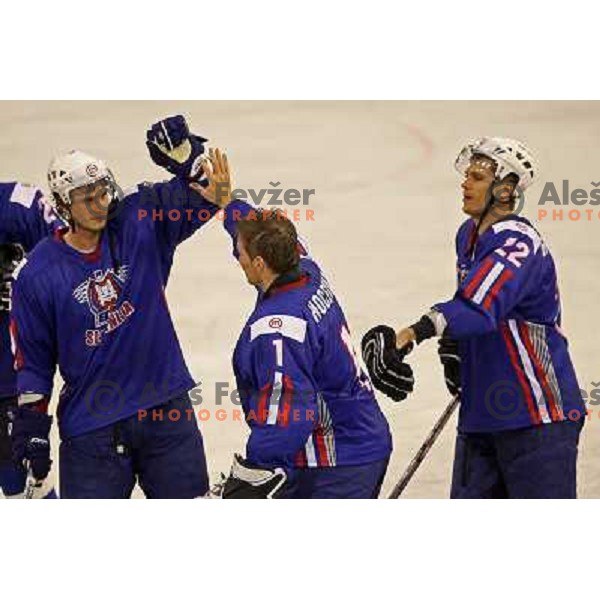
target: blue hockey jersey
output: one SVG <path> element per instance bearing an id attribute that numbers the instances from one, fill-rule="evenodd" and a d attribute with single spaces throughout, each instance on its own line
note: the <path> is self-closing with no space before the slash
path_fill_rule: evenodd
<path id="1" fill-rule="evenodd" d="M 42 191 L 37 187 L 16 182 L 0 183 L 0 247 L 0 251 L 14 253 L 14 249 L 6 247 L 18 245 L 26 252 L 30 252 L 38 242 L 49 235 L 60 222 L 50 204 L 46 202 Z M 12 265 L 8 269 L 4 264 L 1 273 L 2 279 L 1 285 L 2 302 L 0 308 L 0 398 L 14 397 L 17 393 L 16 373 L 14 367 L 14 360 L 9 331 L 10 316 L 9 312 L 12 281 Z"/>
<path id="2" fill-rule="evenodd" d="M 453 300 L 434 305 L 446 317 L 449 335 L 459 340 L 462 380 L 462 394 L 458 429 L 465 432 L 485 432 L 514 429 L 569 419 L 576 420 L 585 415 L 585 409 L 564 334 L 561 330 L 561 309 L 555 264 L 551 254 L 540 235 L 526 218 L 511 215 L 495 223 L 478 238 L 472 252 L 475 222 L 469 219 L 459 228 L 456 239 L 458 288 Z"/>
<path id="3" fill-rule="evenodd" d="M 233 366 L 243 409 L 251 431 L 247 444 L 246 454 L 248 461 L 261 466 L 294 468 L 360 465 L 387 458 L 392 450 L 391 436 L 387 422 L 376 401 L 369 378 L 361 368 L 354 350 L 345 316 L 327 280 L 314 260 L 309 257 L 304 247 L 299 249 L 301 257 L 299 272 L 283 275 L 264 293 L 259 293 L 255 308 L 241 332 L 233 357 Z M 233 241 L 235 254 L 236 222 L 254 210 L 244 202 L 234 201 L 227 208 L 224 224 Z"/>
<path id="4" fill-rule="evenodd" d="M 102 234 L 98 247 L 90 254 L 81 253 L 63 242 L 64 229 L 37 245 L 16 280 L 13 301 L 13 319 L 19 392 L 50 395 L 56 364 L 64 381 L 57 409 L 59 429 L 64 440 L 108 425 L 188 391 L 194 384 L 183 357 L 164 294 L 176 247 L 206 222 L 218 210 L 177 178 L 165 183 L 141 185 L 121 200 Z"/>

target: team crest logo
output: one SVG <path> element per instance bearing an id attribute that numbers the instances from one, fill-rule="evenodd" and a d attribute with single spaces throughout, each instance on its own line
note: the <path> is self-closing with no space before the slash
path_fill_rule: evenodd
<path id="1" fill-rule="evenodd" d="M 86 166 L 86 174 L 90 177 L 96 177 L 98 173 L 98 167 L 95 163 L 91 163 Z"/>
<path id="2" fill-rule="evenodd" d="M 111 332 L 125 322 L 135 310 L 128 300 L 120 302 L 121 294 L 127 277 L 128 267 L 123 265 L 116 272 L 112 268 L 105 270 L 97 270 L 74 290 L 73 296 L 81 304 L 86 304 L 94 317 L 94 324 L 96 329 L 86 331 L 86 344 L 94 346 L 101 343 L 102 334 Z"/>
<path id="3" fill-rule="evenodd" d="M 282 327 L 283 323 L 281 319 L 277 317 L 273 317 L 269 322 L 269 326 L 274 329 L 279 329 Z"/>

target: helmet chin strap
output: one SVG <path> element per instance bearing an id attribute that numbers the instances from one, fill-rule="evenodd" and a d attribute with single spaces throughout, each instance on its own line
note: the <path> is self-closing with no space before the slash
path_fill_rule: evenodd
<path id="1" fill-rule="evenodd" d="M 65 210 L 68 216 L 67 220 L 70 230 L 74 233 L 75 233 L 77 228 L 75 219 L 73 217 L 70 209 L 66 207 Z"/>
<path id="2" fill-rule="evenodd" d="M 486 203 L 484 208 L 481 214 L 478 219 L 476 228 L 472 236 L 470 245 L 469 250 L 469 255 L 473 258 L 477 241 L 478 239 L 480 230 L 483 222 L 491 210 L 495 201 L 493 193 L 493 189 L 498 184 L 496 178 L 492 183 L 490 187 L 489 198 L 486 199 Z"/>
<path id="3" fill-rule="evenodd" d="M 73 231 L 75 231 L 75 223 L 72 217 L 71 212 L 66 202 L 65 203 L 60 195 L 56 193 L 53 193 L 56 210 L 61 218 L 69 227 Z"/>

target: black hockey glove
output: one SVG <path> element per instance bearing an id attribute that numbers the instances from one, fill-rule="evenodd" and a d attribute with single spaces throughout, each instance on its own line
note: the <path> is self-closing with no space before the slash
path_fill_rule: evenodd
<path id="1" fill-rule="evenodd" d="M 445 335 L 438 339 L 438 353 L 443 367 L 445 380 L 447 388 L 452 396 L 460 395 L 461 391 L 461 368 L 460 370 L 461 361 L 458 349 L 458 342 L 451 338 Z"/>
<path id="2" fill-rule="evenodd" d="M 241 456 L 236 454 L 234 460 L 229 477 L 225 481 L 222 493 L 222 499 L 270 499 L 275 498 L 280 489 L 285 483 L 287 479 L 286 473 L 283 469 L 279 468 L 272 469 L 252 466 L 245 461 Z"/>
<path id="3" fill-rule="evenodd" d="M 201 158 L 204 152 L 204 144 L 208 139 L 190 133 L 186 120 L 182 115 L 175 115 L 164 119 L 152 125 L 146 133 L 146 145 L 154 163 L 164 168 L 177 177 L 192 180 L 198 179 L 202 173 L 200 163 Z"/>
<path id="4" fill-rule="evenodd" d="M 414 387 L 414 378 L 412 368 L 403 360 L 412 348 L 412 344 L 408 347 L 399 350 L 396 345 L 396 334 L 392 328 L 384 325 L 379 325 L 368 331 L 362 339 L 362 354 L 374 387 L 395 401 L 404 400 Z"/>
<path id="5" fill-rule="evenodd" d="M 48 476 L 52 463 L 50 456 L 50 445 L 49 436 L 53 417 L 28 406 L 17 408 L 13 415 L 11 438 L 14 460 L 28 469 L 35 480 L 42 481 Z"/>

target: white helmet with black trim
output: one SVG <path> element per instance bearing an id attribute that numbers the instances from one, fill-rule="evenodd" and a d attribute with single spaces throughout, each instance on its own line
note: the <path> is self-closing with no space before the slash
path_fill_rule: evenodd
<path id="1" fill-rule="evenodd" d="M 106 182 L 107 187 L 113 199 L 117 199 L 117 186 L 113 174 L 103 161 L 78 150 L 74 150 L 66 154 L 55 157 L 51 162 L 48 168 L 48 181 L 52 197 L 57 209 L 63 218 L 68 216 L 69 208 L 72 202 L 70 194 L 73 190 L 101 182 Z"/>
<path id="2" fill-rule="evenodd" d="M 494 161 L 496 167 L 495 176 L 496 180 L 501 181 L 508 175 L 513 174 L 518 177 L 518 185 L 521 190 L 528 188 L 537 177 L 538 167 L 529 148 L 523 143 L 514 139 L 498 137 L 482 137 L 468 144 L 461 150 L 455 162 L 455 167 L 459 173 L 464 174 L 470 164 L 473 157 L 478 155 L 487 157 Z"/>

